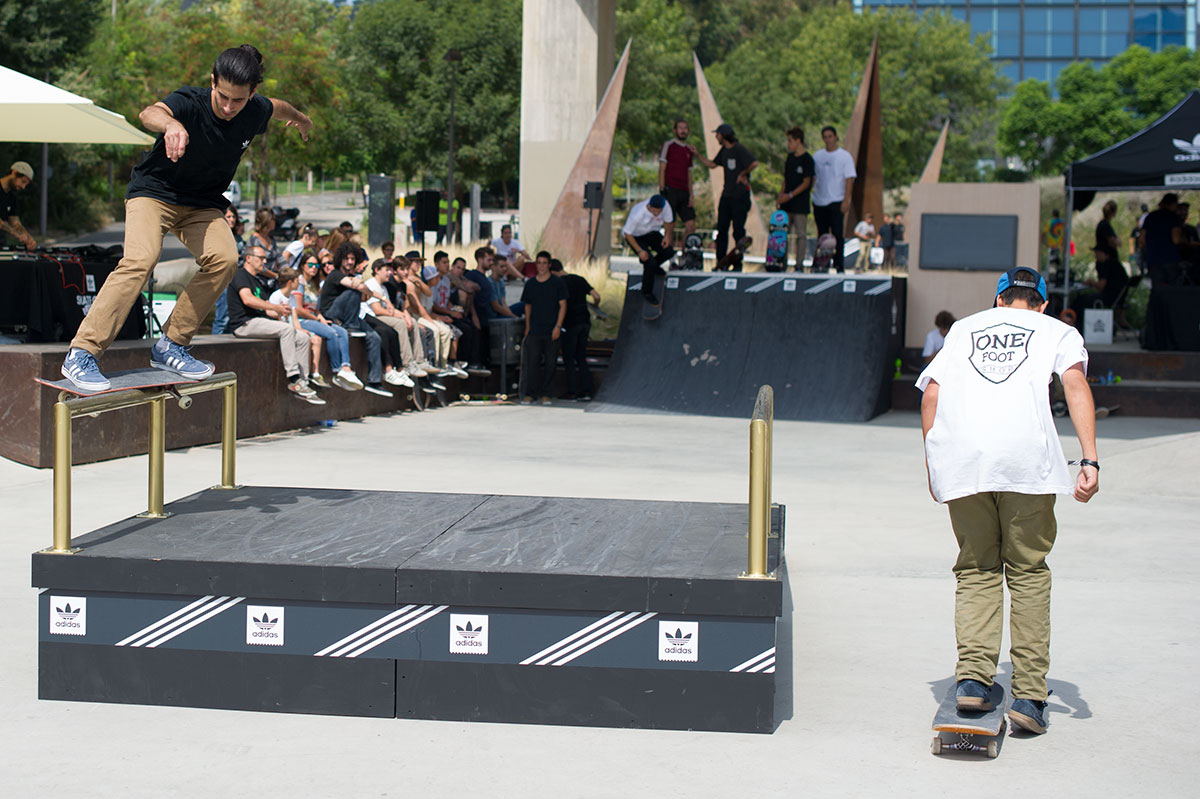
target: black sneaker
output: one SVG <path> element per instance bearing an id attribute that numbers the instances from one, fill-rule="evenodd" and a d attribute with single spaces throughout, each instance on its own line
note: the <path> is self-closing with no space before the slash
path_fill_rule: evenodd
<path id="1" fill-rule="evenodd" d="M 1046 730 L 1045 710 L 1048 702 L 1020 698 L 1014 700 L 1008 712 L 1009 718 L 1014 726 L 1026 731 L 1038 734 L 1044 734 Z"/>
<path id="2" fill-rule="evenodd" d="M 965 679 L 957 682 L 956 695 L 956 706 L 958 711 L 985 712 L 993 709 L 993 705 L 987 701 L 989 687 L 979 681 L 971 679 Z"/>

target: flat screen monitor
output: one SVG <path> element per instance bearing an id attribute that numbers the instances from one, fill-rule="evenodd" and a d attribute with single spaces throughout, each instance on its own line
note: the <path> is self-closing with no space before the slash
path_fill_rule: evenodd
<path id="1" fill-rule="evenodd" d="M 923 213 L 921 219 L 919 269 L 986 271 L 1005 271 L 1017 267 L 1018 217 L 1014 215 L 958 214 Z"/>

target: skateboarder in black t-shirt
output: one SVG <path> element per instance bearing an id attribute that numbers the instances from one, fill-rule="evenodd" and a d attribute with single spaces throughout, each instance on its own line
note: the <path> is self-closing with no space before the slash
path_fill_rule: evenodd
<path id="1" fill-rule="evenodd" d="M 74 338 L 61 372 L 79 388 L 96 391 L 110 387 L 96 361 L 112 342 L 160 255 L 165 231 L 173 232 L 195 257 L 200 269 L 180 295 L 162 336 L 151 349 L 151 366 L 191 379 L 202 379 L 214 373 L 212 364 L 194 359 L 188 351 L 192 337 L 233 275 L 238 263 L 236 244 L 223 215 L 228 203 L 223 196 L 244 152 L 273 116 L 296 128 L 306 141 L 313 122 L 287 102 L 255 94 L 263 78 L 261 53 L 249 44 L 223 51 L 214 62 L 210 87 L 183 87 L 145 109 L 138 115 L 144 128 L 159 135 L 150 153 L 135 167 L 127 190 L 124 256 L 115 271 L 108 277 Z"/>

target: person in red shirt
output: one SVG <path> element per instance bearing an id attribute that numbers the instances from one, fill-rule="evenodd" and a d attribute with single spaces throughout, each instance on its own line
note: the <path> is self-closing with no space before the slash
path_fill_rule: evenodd
<path id="1" fill-rule="evenodd" d="M 687 142 L 690 131 L 688 122 L 679 117 L 674 124 L 674 137 L 665 142 L 660 152 L 659 163 L 659 193 L 664 196 L 677 217 L 684 222 L 685 236 L 695 231 L 695 214 L 693 206 L 691 170 L 696 152 L 695 147 Z"/>

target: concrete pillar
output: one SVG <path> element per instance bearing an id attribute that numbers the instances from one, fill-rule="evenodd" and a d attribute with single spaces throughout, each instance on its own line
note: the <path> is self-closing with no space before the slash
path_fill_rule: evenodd
<path id="1" fill-rule="evenodd" d="M 530 250 L 534 249 L 590 129 L 595 113 L 615 67 L 615 0 L 523 0 L 521 132 L 520 159 L 520 239 Z"/>

